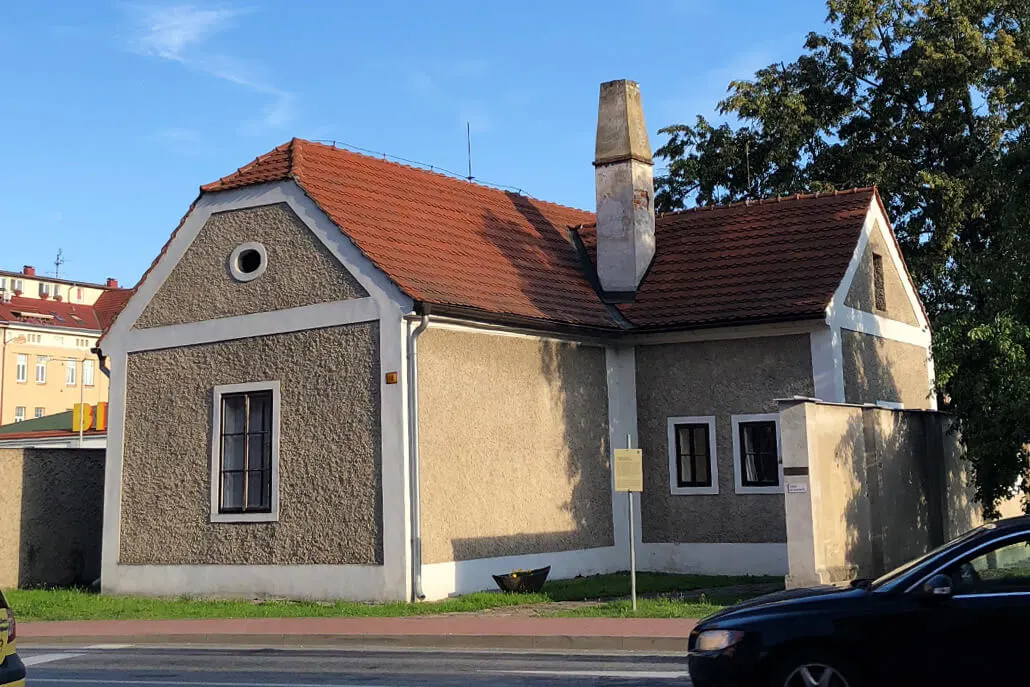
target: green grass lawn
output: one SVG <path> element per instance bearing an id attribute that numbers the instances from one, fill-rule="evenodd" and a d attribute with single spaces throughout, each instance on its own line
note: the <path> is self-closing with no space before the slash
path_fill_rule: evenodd
<path id="1" fill-rule="evenodd" d="M 542 593 L 513 595 L 496 592 L 481 592 L 436 602 L 415 604 L 398 602 L 378 604 L 347 602 L 324 603 L 276 600 L 229 600 L 190 598 L 162 598 L 110 596 L 72 589 L 9 590 L 5 595 L 20 621 L 126 619 L 245 618 L 262 617 L 394 617 L 482 611 L 507 606 L 565 601 L 616 599 L 630 595 L 630 581 L 627 573 L 548 581 Z M 642 596 L 666 594 L 753 583 L 781 582 L 780 578 L 678 575 L 643 573 L 638 575 L 638 594 Z M 711 603 L 678 602 L 665 599 L 641 599 L 636 616 L 642 617 L 701 617 L 717 610 L 721 606 Z M 565 612 L 561 615 L 615 617 L 632 615 L 628 602 L 614 601 L 602 605 Z"/>

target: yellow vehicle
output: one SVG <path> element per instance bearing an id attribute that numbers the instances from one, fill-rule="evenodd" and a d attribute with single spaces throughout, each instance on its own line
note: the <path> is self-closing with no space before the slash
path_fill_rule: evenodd
<path id="1" fill-rule="evenodd" d="M 16 624 L 14 615 L 1 591 L 0 594 L 0 687 L 24 687 L 26 671 L 23 663 L 16 652 Z"/>

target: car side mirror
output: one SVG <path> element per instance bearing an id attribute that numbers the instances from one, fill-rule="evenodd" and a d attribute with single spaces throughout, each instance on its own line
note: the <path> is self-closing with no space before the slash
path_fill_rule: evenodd
<path id="1" fill-rule="evenodd" d="M 929 598 L 950 598 L 952 595 L 952 580 L 948 575 L 942 574 L 936 574 L 930 578 L 923 584 L 922 589 L 923 595 Z"/>

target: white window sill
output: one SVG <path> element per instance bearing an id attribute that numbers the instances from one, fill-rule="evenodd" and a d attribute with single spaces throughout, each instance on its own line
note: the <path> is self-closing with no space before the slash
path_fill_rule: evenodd
<path id="1" fill-rule="evenodd" d="M 685 487 L 675 486 L 671 487 L 671 495 L 717 495 L 719 491 L 717 484 L 709 487 Z"/>
<path id="2" fill-rule="evenodd" d="M 764 494 L 768 495 L 779 494 L 781 495 L 785 493 L 785 488 L 782 484 L 775 486 L 749 487 L 747 486 L 737 485 L 735 489 L 735 494 Z"/>
<path id="3" fill-rule="evenodd" d="M 274 512 L 270 513 L 211 513 L 210 522 L 215 523 L 256 523 L 279 522 L 279 517 L 277 513 Z"/>

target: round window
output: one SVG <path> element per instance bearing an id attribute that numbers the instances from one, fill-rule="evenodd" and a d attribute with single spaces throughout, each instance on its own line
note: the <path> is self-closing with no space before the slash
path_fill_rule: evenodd
<path id="1" fill-rule="evenodd" d="M 229 258 L 229 269 L 232 275 L 236 280 L 246 282 L 257 278 L 264 272 L 267 266 L 267 254 L 265 248 L 261 243 L 249 242 L 236 247 Z"/>

